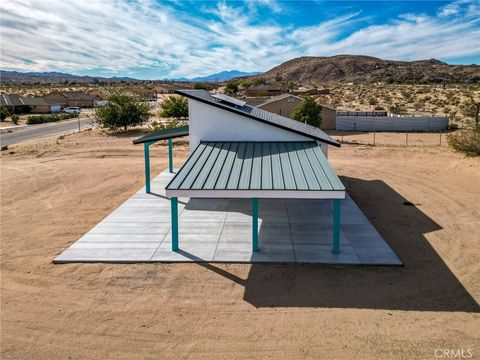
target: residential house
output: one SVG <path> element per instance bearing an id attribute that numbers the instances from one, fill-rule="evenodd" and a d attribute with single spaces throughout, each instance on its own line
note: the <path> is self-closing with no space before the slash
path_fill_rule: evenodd
<path id="1" fill-rule="evenodd" d="M 29 107 L 28 105 L 24 103 L 24 101 L 22 97 L 18 95 L 0 95 L 0 106 L 4 107 L 12 114 L 14 114 L 25 113 L 29 111 Z"/>
<path id="2" fill-rule="evenodd" d="M 24 102 L 29 108 L 29 112 L 36 113 L 48 113 L 52 110 L 51 109 L 50 105 L 45 99 L 37 97 L 38 98 L 32 97 L 24 97 L 22 98 Z"/>
<path id="3" fill-rule="evenodd" d="M 82 107 L 94 107 L 95 101 L 101 99 L 96 95 L 89 94 L 82 92 L 75 92 L 54 92 L 44 97 L 47 102 L 51 105 L 60 105 L 63 107 L 71 107 L 75 106 Z"/>

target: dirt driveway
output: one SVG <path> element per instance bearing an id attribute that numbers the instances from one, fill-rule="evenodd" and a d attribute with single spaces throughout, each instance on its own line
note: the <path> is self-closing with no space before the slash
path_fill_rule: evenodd
<path id="1" fill-rule="evenodd" d="M 478 302 L 480 298 L 480 167 L 479 158 L 467 158 L 443 148 L 376 147 L 347 145 L 329 152 L 332 164 L 344 181 L 350 193 L 386 240 L 406 264 L 405 268 L 214 264 L 142 264 L 124 265 L 90 264 L 51 265 L 52 259 L 81 236 L 143 185 L 143 148 L 131 145 L 132 135 L 113 137 L 91 132 L 85 132 L 60 139 L 13 147 L 1 158 L 1 358 L 6 359 L 69 359 L 253 358 L 288 359 L 304 358 L 345 359 L 435 359 L 434 349 L 471 349 L 474 358 L 480 357 L 480 318 Z M 152 172 L 157 173 L 167 166 L 166 145 L 152 148 Z M 179 165 L 187 155 L 186 144 L 175 142 L 175 161 Z"/>

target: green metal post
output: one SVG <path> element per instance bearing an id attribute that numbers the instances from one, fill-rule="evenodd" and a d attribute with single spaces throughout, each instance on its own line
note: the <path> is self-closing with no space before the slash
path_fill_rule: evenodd
<path id="1" fill-rule="evenodd" d="M 178 201 L 177 197 L 171 197 L 171 218 L 172 232 L 171 230 L 172 236 L 172 251 L 178 251 L 179 247 L 178 242 L 179 244 L 178 237 Z"/>
<path id="2" fill-rule="evenodd" d="M 340 251 L 340 204 L 340 199 L 334 199 L 334 213 L 333 234 L 333 250 L 332 248 L 333 253 L 338 254 Z"/>
<path id="3" fill-rule="evenodd" d="M 168 139 L 169 157 L 169 172 L 172 173 L 173 173 L 173 146 L 172 139 Z"/>
<path id="4" fill-rule="evenodd" d="M 150 143 L 144 143 L 144 149 L 145 169 L 145 175 L 146 189 L 146 193 L 150 193 L 150 166 L 149 149 Z"/>
<path id="5" fill-rule="evenodd" d="M 258 242 L 258 199 L 256 198 L 252 198 L 252 249 L 255 253 L 259 251 Z"/>

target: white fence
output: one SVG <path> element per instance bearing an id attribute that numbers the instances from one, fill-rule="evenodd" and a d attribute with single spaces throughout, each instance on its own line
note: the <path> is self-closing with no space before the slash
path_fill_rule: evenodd
<path id="1" fill-rule="evenodd" d="M 341 115 L 337 114 L 336 119 L 336 130 L 339 131 L 439 131 L 448 129 L 448 116 L 428 117 L 400 116 L 396 115 L 380 116 Z"/>

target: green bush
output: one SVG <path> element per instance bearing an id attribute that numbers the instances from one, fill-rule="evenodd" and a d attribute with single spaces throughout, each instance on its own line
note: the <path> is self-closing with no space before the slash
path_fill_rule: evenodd
<path id="1" fill-rule="evenodd" d="M 163 117 L 180 119 L 181 118 L 188 118 L 188 102 L 186 98 L 182 97 L 170 96 L 162 103 L 162 109 L 160 112 L 160 116 Z"/>
<path id="2" fill-rule="evenodd" d="M 28 125 L 39 124 L 54 122 L 58 122 L 59 121 L 78 117 L 78 114 L 61 114 L 55 115 L 32 115 L 27 117 L 27 122 L 26 122 Z"/>
<path id="3" fill-rule="evenodd" d="M 11 116 L 11 120 L 14 125 L 18 125 L 19 120 L 19 116 L 14 114 L 12 115 Z"/>
<path id="4" fill-rule="evenodd" d="M 316 127 L 320 127 L 321 123 L 321 115 L 322 107 L 316 103 L 314 98 L 310 96 L 306 96 L 298 106 L 293 110 L 292 117 L 293 119 Z"/>
<path id="5" fill-rule="evenodd" d="M 476 126 L 475 128 L 457 132 L 453 134 L 447 135 L 449 145 L 455 150 L 466 154 L 472 156 L 476 156 L 480 155 L 480 126 Z"/>
<path id="6" fill-rule="evenodd" d="M 5 107 L 0 107 L 0 121 L 4 121 L 10 114 L 7 108 Z"/>

